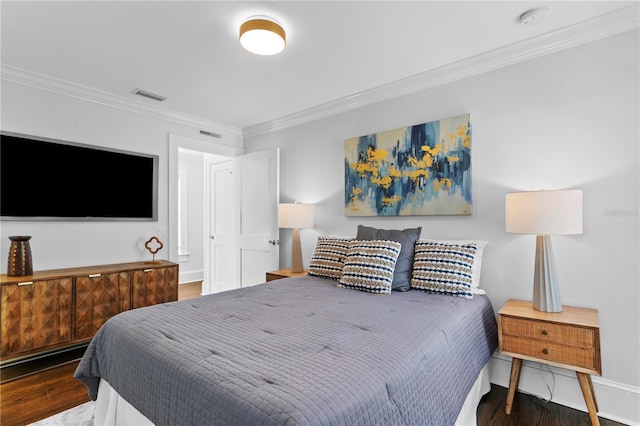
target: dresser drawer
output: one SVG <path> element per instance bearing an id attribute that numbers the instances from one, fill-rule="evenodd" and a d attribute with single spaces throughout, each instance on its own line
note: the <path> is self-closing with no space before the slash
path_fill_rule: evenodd
<path id="1" fill-rule="evenodd" d="M 595 348 L 581 347 L 562 344 L 518 336 L 506 335 L 502 335 L 502 342 L 501 351 L 519 354 L 540 359 L 596 371 L 599 369 Z"/>
<path id="2" fill-rule="evenodd" d="M 583 348 L 595 348 L 596 344 L 596 337 L 594 329 L 539 321 L 503 316 L 502 319 L 502 330 L 503 338 L 507 335 L 511 335 L 523 337 L 527 337 L 538 340 L 559 343 L 566 345 L 577 346 Z"/>

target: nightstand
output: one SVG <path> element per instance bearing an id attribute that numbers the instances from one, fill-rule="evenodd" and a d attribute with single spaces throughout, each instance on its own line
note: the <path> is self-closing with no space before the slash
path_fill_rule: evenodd
<path id="1" fill-rule="evenodd" d="M 591 378 L 591 374 L 601 375 L 600 341 L 599 336 L 598 312 L 594 309 L 563 306 L 563 311 L 556 313 L 542 312 L 533 309 L 532 302 L 517 300 L 508 300 L 498 312 L 498 335 L 500 352 L 513 357 L 505 413 L 510 414 L 515 393 L 517 389 L 523 359 L 574 370 L 577 376 L 589 414 L 592 425 L 600 425 L 597 413 L 598 409 Z"/>
<path id="2" fill-rule="evenodd" d="M 271 271 L 266 273 L 266 281 L 268 282 L 284 278 L 302 276 L 306 275 L 308 271 L 304 270 L 303 272 L 292 272 L 288 269 L 278 269 L 280 270 Z"/>

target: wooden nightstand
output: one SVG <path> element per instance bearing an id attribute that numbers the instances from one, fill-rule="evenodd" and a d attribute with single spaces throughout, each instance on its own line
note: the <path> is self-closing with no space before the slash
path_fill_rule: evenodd
<path id="1" fill-rule="evenodd" d="M 266 273 L 266 280 L 267 282 L 284 278 L 302 276 L 306 275 L 307 271 L 305 270 L 302 272 L 295 273 L 290 271 L 289 269 L 278 269 L 280 270 L 271 271 Z"/>
<path id="2" fill-rule="evenodd" d="M 599 425 L 597 404 L 590 374 L 601 375 L 600 341 L 597 309 L 593 309 L 563 306 L 563 311 L 558 313 L 541 312 L 533 309 L 532 302 L 517 300 L 508 300 L 498 312 L 498 335 L 500 352 L 513 357 L 505 413 L 510 414 L 515 393 L 517 389 L 523 360 L 529 360 L 569 369 L 576 371 L 577 376 L 588 410 L 592 425 Z"/>

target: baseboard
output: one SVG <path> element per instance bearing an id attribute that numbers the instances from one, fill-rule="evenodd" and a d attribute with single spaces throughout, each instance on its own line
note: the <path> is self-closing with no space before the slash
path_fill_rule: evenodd
<path id="1" fill-rule="evenodd" d="M 204 270 L 185 271 L 179 270 L 179 284 L 200 281 L 204 281 Z"/>
<path id="2" fill-rule="evenodd" d="M 522 368 L 519 385 L 519 391 L 528 393 L 546 400 L 586 412 L 586 407 L 576 375 L 573 371 L 524 360 Z M 640 426 L 640 388 L 609 380 L 596 376 L 592 376 L 592 380 L 599 410 L 598 416 L 632 426 Z M 509 383 L 511 363 L 511 357 L 495 353 L 491 361 L 491 382 L 504 387 L 508 387 Z"/>

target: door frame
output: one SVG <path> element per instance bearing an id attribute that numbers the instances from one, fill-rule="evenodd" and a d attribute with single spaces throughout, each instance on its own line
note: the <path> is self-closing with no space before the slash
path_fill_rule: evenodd
<path id="1" fill-rule="evenodd" d="M 212 144 L 211 142 L 169 133 L 168 166 L 168 259 L 173 262 L 178 263 L 179 259 L 178 246 L 178 185 L 179 163 L 179 148 L 226 157 L 231 159 L 245 152 L 242 148 L 218 144 Z M 204 278 L 208 277 L 207 262 L 205 262 Z"/>

